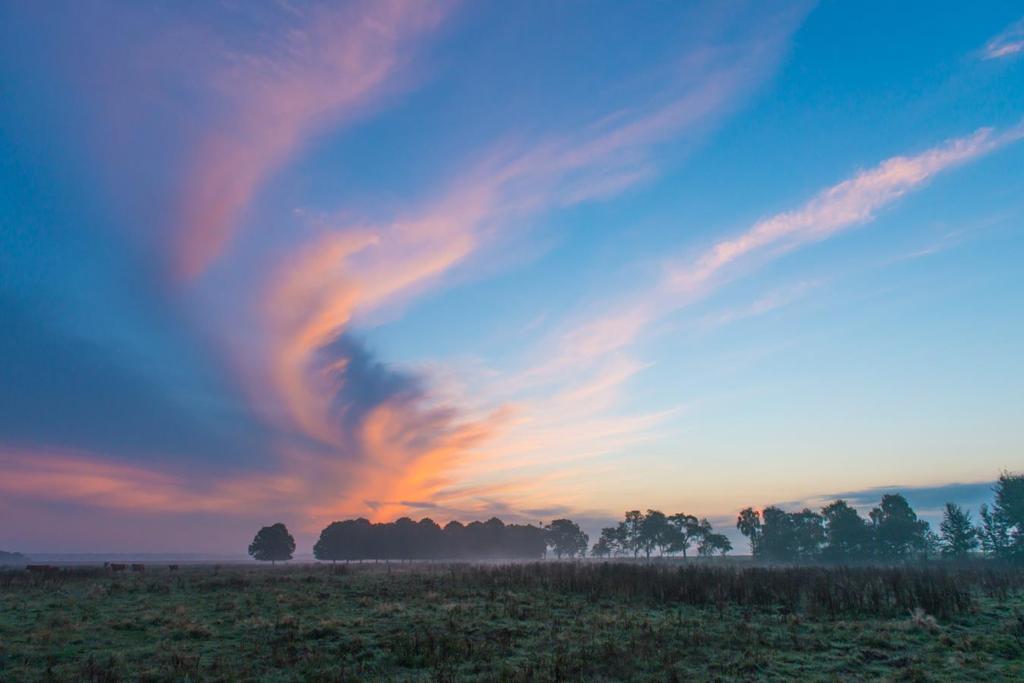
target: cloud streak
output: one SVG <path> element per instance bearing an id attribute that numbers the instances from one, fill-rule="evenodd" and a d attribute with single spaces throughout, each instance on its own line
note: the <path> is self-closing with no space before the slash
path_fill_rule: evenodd
<path id="1" fill-rule="evenodd" d="M 236 515 L 246 515 L 272 504 L 280 505 L 301 493 L 301 481 L 283 476 L 247 476 L 232 480 L 224 478 L 209 486 L 158 469 L 117 463 L 91 454 L 72 451 L 35 451 L 0 448 L 0 463 L 5 475 L 0 481 L 0 492 L 9 496 L 62 503 L 69 502 L 95 507 L 149 513 L 172 513 L 213 512 Z"/>
<path id="2" fill-rule="evenodd" d="M 259 326 L 264 342 L 244 375 L 260 377 L 257 390 L 284 433 L 293 429 L 316 444 L 311 447 L 288 446 L 285 464 L 315 481 L 311 515 L 343 510 L 384 515 L 394 511 L 379 501 L 425 500 L 453 483 L 447 473 L 500 431 L 525 420 L 538 427 L 538 406 L 462 397 L 439 399 L 422 380 L 379 364 L 371 370 L 350 336 L 360 318 L 422 294 L 530 216 L 578 203 L 608 199 L 656 175 L 655 148 L 662 143 L 690 141 L 709 128 L 768 75 L 783 50 L 795 16 L 762 23 L 746 40 L 689 46 L 673 66 L 669 85 L 651 94 L 646 104 L 593 115 L 574 131 L 554 131 L 526 144 L 496 143 L 489 152 L 456 170 L 443 193 L 418 207 L 399 209 L 392 220 L 367 222 L 326 218 L 313 227 L 313 239 L 287 252 L 261 289 Z M 222 250 L 244 207 L 251 204 L 262 180 L 325 120 L 336 123 L 380 90 L 399 64 L 406 45 L 439 21 L 434 15 L 409 17 L 396 10 L 377 22 L 354 22 L 359 31 L 343 56 L 320 42 L 339 42 L 324 27 L 300 31 L 268 57 L 238 59 L 224 87 L 228 113 L 236 113 L 223 143 L 220 129 L 206 147 L 217 161 L 194 176 L 197 190 L 185 194 L 195 218 L 185 222 L 182 272 L 197 274 Z M 640 369 L 629 362 L 599 369 L 557 401 L 559 415 L 567 416 L 566 406 L 586 395 L 592 414 L 575 414 L 575 425 L 606 437 L 605 445 L 629 441 L 622 432 L 646 423 L 645 419 L 611 420 L 599 428 L 593 411 L 610 406 L 614 390 Z M 356 83 L 325 100 L 326 85 L 348 69 L 380 73 L 380 79 Z M 568 444 L 575 431 L 544 421 L 542 442 Z M 378 24 L 390 26 L 383 47 Z"/>
<path id="3" fill-rule="evenodd" d="M 223 111 L 221 122 L 205 134 L 198 146 L 183 194 L 176 271 L 186 279 L 202 273 L 224 250 L 260 186 L 317 131 L 353 118 L 384 92 L 408 62 L 418 41 L 442 20 L 448 4 L 383 0 L 374 2 L 355 2 L 343 6 L 317 5 L 274 19 L 274 31 L 257 50 L 229 52 L 224 66 L 214 74 L 212 84 Z"/>
<path id="4" fill-rule="evenodd" d="M 562 385 L 588 368 L 604 368 L 607 387 L 617 386 L 614 380 L 625 381 L 631 374 L 620 370 L 645 367 L 644 362 L 631 358 L 632 350 L 657 321 L 708 296 L 718 288 L 791 251 L 818 242 L 874 220 L 883 209 L 913 191 L 923 187 L 938 174 L 980 158 L 1024 138 L 1024 123 L 1000 132 L 990 127 L 943 143 L 915 155 L 892 157 L 824 190 L 799 207 L 761 220 L 739 235 L 721 240 L 690 260 L 674 263 L 657 284 L 634 292 L 605 313 L 584 320 L 561 335 L 554 345 L 561 350 L 555 357 L 525 372 L 526 381 Z M 805 283 L 785 291 L 767 292 L 746 309 L 703 318 L 704 325 L 722 324 L 779 308 L 804 295 L 814 283 Z M 565 437 L 563 448 L 586 452 L 589 448 Z M 519 444 L 511 452 L 545 452 L 528 444 Z M 640 418 L 646 429 L 656 425 L 659 415 L 653 414 L 647 419 Z M 541 415 L 563 415 L 549 404 Z M 635 440 L 643 440 L 643 429 L 628 435 Z M 542 433 L 543 416 L 533 427 Z"/>
<path id="5" fill-rule="evenodd" d="M 966 136 L 952 139 L 915 155 L 891 157 L 874 166 L 823 190 L 798 208 L 761 219 L 741 234 L 718 241 L 693 258 L 675 261 L 668 266 L 664 278 L 654 286 L 640 290 L 604 314 L 582 321 L 563 335 L 564 356 L 568 362 L 581 356 L 592 361 L 622 350 L 634 343 L 656 319 L 690 305 L 721 287 L 762 265 L 801 247 L 822 241 L 853 228 L 873 221 L 880 211 L 910 193 L 923 187 L 937 175 L 980 158 L 1024 138 L 1024 122 L 1000 132 L 988 126 Z"/>
<path id="6" fill-rule="evenodd" d="M 667 283 L 670 290 L 682 295 L 697 295 L 733 269 L 761 260 L 773 258 L 804 245 L 823 240 L 850 228 L 872 221 L 880 210 L 922 186 L 939 174 L 995 151 L 1024 137 L 1024 123 L 998 134 L 993 128 L 983 128 L 966 137 L 953 139 L 916 155 L 892 157 L 821 192 L 801 207 L 760 220 L 744 233 L 718 242 L 689 264 L 672 268 Z"/>
<path id="7" fill-rule="evenodd" d="M 1024 52 L 1024 18 L 1014 23 L 1003 32 L 990 40 L 986 45 L 983 51 L 983 58 L 988 60 L 1008 58 Z"/>
<path id="8" fill-rule="evenodd" d="M 336 395 L 347 380 L 330 371 L 349 362 L 343 358 L 331 359 L 328 349 L 364 316 L 424 292 L 525 218 L 569 204 L 605 199 L 653 176 L 652 151 L 658 143 L 691 139 L 708 128 L 763 79 L 777 59 L 792 25 L 783 21 L 765 34 L 733 46 L 698 46 L 678 61 L 675 81 L 646 108 L 622 110 L 595 118 L 575 132 L 553 133 L 523 148 L 499 144 L 457 175 L 440 197 L 389 222 L 352 223 L 320 228 L 316 237 L 284 259 L 266 288 L 262 307 L 269 346 L 270 387 L 281 400 L 288 420 L 306 434 L 337 449 L 351 449 L 351 428 L 343 425 L 334 411 Z M 344 499 L 351 505 L 363 500 L 423 500 L 450 483 L 442 474 L 503 428 L 526 420 L 539 429 L 537 401 L 494 402 L 487 408 L 468 411 L 465 406 L 487 404 L 478 398 L 440 405 L 426 393 L 381 404 L 365 417 L 355 456 L 361 464 L 354 493 Z M 600 369 L 557 401 L 557 415 L 567 416 L 566 407 L 586 396 L 590 412 L 573 417 L 575 428 L 549 425 L 541 439 L 553 448 L 582 438 L 581 429 L 608 436 L 625 427 L 646 424 L 647 419 L 609 420 L 607 428 L 597 428 L 595 411 L 607 407 L 616 388 L 641 368 L 630 361 Z"/>

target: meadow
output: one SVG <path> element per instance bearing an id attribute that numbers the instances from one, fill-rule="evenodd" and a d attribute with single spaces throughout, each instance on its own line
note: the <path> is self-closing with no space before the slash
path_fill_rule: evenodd
<path id="1" fill-rule="evenodd" d="M 0 681 L 307 681 L 376 680 L 444 681 L 673 680 L 1024 680 L 1024 570 L 989 562 L 901 567 L 764 567 L 738 561 L 690 561 L 685 563 L 549 562 L 502 564 L 368 563 L 277 566 L 184 567 L 172 573 L 166 565 L 149 565 L 143 573 L 112 573 L 101 568 L 70 568 L 37 576 L 21 570 L 0 571 Z"/>

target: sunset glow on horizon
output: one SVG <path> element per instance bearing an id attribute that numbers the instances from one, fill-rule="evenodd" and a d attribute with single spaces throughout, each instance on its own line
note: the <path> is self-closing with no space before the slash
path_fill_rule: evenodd
<path id="1" fill-rule="evenodd" d="M 591 531 L 635 508 L 697 514 L 729 530 L 742 506 L 817 505 L 839 494 L 865 506 L 878 491 L 899 487 L 929 516 L 947 499 L 976 507 L 1001 469 L 1024 470 L 1024 21 L 1020 4 L 752 3 L 478 3 L 397 1 L 123 4 L 103 0 L 87 3 L 10 3 L 0 11 L 0 208 L 0 550 L 242 552 L 256 527 L 283 520 L 306 552 L 324 524 L 347 517 L 540 522 L 567 515 Z"/>

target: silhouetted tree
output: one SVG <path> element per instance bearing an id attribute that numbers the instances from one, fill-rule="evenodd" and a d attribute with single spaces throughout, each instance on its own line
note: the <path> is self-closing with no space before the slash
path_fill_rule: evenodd
<path id="1" fill-rule="evenodd" d="M 663 553 L 671 541 L 671 528 L 665 515 L 660 511 L 649 509 L 640 524 L 640 545 L 646 557 L 650 558 L 652 551 L 657 548 Z"/>
<path id="2" fill-rule="evenodd" d="M 732 550 L 731 542 L 725 534 L 717 533 L 710 532 L 703 534 L 698 545 L 698 554 L 705 557 L 717 554 L 724 555 Z"/>
<path id="3" fill-rule="evenodd" d="M 546 549 L 546 537 L 545 532 L 542 528 L 530 525 L 507 525 L 505 529 L 505 546 L 508 557 L 526 559 L 536 559 L 544 556 Z"/>
<path id="4" fill-rule="evenodd" d="M 824 528 L 822 516 L 807 509 L 792 514 L 773 506 L 762 510 L 761 530 L 756 555 L 772 561 L 807 561 L 817 557 L 824 539 Z"/>
<path id="5" fill-rule="evenodd" d="M 864 558 L 870 555 L 872 548 L 871 527 L 846 501 L 839 499 L 822 508 L 822 514 L 824 521 L 824 529 L 825 547 L 822 552 L 823 558 L 834 561 L 845 561 Z"/>
<path id="6" fill-rule="evenodd" d="M 593 546 L 590 553 L 593 557 L 604 558 L 608 558 L 615 552 L 615 548 L 611 543 L 610 538 L 603 533 L 602 534 Z M 604 529 L 603 531 L 608 531 L 608 529 Z"/>
<path id="7" fill-rule="evenodd" d="M 442 556 L 443 542 L 443 531 L 431 518 L 424 518 L 417 523 L 416 534 L 416 542 L 413 554 L 413 557 L 419 559 L 435 559 Z"/>
<path id="8" fill-rule="evenodd" d="M 601 535 L 598 542 L 595 546 L 600 544 L 602 551 L 607 547 L 609 555 L 618 555 L 628 553 L 625 524 L 621 522 L 614 527 L 606 527 L 601 530 Z"/>
<path id="9" fill-rule="evenodd" d="M 248 554 L 258 561 L 271 561 L 273 565 L 278 561 L 286 561 L 291 559 L 295 549 L 295 541 L 283 523 L 277 523 L 272 525 L 261 528 L 248 548 Z"/>
<path id="10" fill-rule="evenodd" d="M 742 510 L 738 516 L 736 526 L 741 533 L 748 538 L 749 543 L 752 555 L 757 556 L 760 554 L 760 544 L 762 532 L 762 526 L 760 513 L 749 507 Z"/>
<path id="11" fill-rule="evenodd" d="M 642 532 L 643 516 L 639 509 L 625 512 L 625 519 L 623 523 L 623 535 L 625 542 L 625 547 L 635 558 L 639 553 L 642 546 Z"/>
<path id="12" fill-rule="evenodd" d="M 669 552 L 675 553 L 682 552 L 684 558 L 688 557 L 687 552 L 692 543 L 700 538 L 700 528 L 699 521 L 695 516 L 682 513 L 677 513 L 667 518 L 673 532 L 670 536 Z"/>
<path id="13" fill-rule="evenodd" d="M 773 505 L 762 510 L 762 519 L 761 536 L 757 554 L 769 560 L 776 561 L 788 561 L 794 559 L 796 552 L 792 518 L 783 510 Z"/>
<path id="14" fill-rule="evenodd" d="M 547 534 L 547 545 L 552 548 L 558 558 L 565 557 L 585 556 L 588 545 L 588 536 L 581 530 L 577 524 L 567 519 L 558 519 L 553 521 L 545 527 Z"/>
<path id="15" fill-rule="evenodd" d="M 460 559 L 468 556 L 468 551 L 465 540 L 465 527 L 462 523 L 452 520 L 443 529 L 443 538 L 444 556 L 453 559 Z"/>
<path id="16" fill-rule="evenodd" d="M 313 549 L 314 557 L 318 560 L 327 560 L 333 562 L 346 558 L 345 554 L 346 550 L 345 525 L 351 522 L 333 522 L 321 531 L 320 536 Z"/>
<path id="17" fill-rule="evenodd" d="M 824 520 L 822 515 L 806 508 L 799 512 L 790 514 L 794 521 L 796 557 L 805 561 L 819 557 L 825 540 Z"/>
<path id="18" fill-rule="evenodd" d="M 882 499 L 880 505 L 872 510 L 869 515 L 873 527 L 876 553 L 880 558 L 895 559 L 905 558 L 916 552 L 926 551 L 927 543 L 926 535 L 929 530 L 928 523 L 919 519 L 904 497 L 899 494 L 885 494 Z"/>
<path id="19" fill-rule="evenodd" d="M 994 500 L 992 506 L 983 505 L 980 509 L 982 523 L 979 533 L 982 546 L 986 553 L 993 556 L 1016 561 L 1024 561 L 1024 476 L 1003 471 L 994 488 Z"/>
<path id="20" fill-rule="evenodd" d="M 940 525 L 940 539 L 939 543 L 942 555 L 953 558 L 963 558 L 979 547 L 979 541 L 971 517 L 970 512 L 953 503 L 946 503 L 943 519 Z"/>

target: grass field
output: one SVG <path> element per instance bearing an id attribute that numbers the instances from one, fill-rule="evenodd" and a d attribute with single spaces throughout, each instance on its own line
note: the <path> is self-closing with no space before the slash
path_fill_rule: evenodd
<path id="1" fill-rule="evenodd" d="M 1024 581 L 1021 570 L 983 568 L 955 569 L 760 569 L 723 565 L 655 566 L 552 562 L 520 565 L 362 565 L 169 569 L 152 565 L 141 575 L 107 573 L 98 569 L 72 569 L 47 577 L 18 572 L 0 573 L 0 681 L 235 680 L 299 681 L 304 680 L 725 680 L 768 679 L 839 680 L 1024 680 Z"/>

